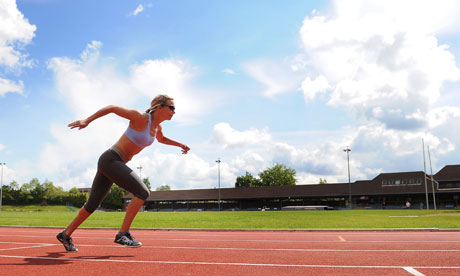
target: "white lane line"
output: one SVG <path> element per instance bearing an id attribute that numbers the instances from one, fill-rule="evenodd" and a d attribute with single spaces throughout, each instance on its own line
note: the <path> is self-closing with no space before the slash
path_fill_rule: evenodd
<path id="1" fill-rule="evenodd" d="M 37 245 L 48 244 L 50 243 L 40 243 L 34 242 L 36 243 L 26 242 L 15 242 L 9 241 L 7 242 L 0 242 L 0 244 L 18 244 L 18 245 L 22 244 L 26 245 L 28 244 L 33 245 Z"/>
<path id="2" fill-rule="evenodd" d="M 12 248 L 0 249 L 0 251 L 19 250 L 22 249 L 27 249 L 38 248 L 50 246 L 55 246 L 55 244 L 43 244 L 41 245 L 34 246 L 20 247 Z"/>
<path id="3" fill-rule="evenodd" d="M 402 250 L 396 250 L 388 249 L 390 250 L 380 249 L 375 250 L 371 249 L 314 249 L 316 248 L 310 249 L 300 249 L 268 248 L 218 248 L 196 247 L 188 247 L 154 246 L 142 246 L 147 248 L 164 249 L 178 249 L 207 250 L 229 250 L 252 251 L 284 251 L 307 252 L 460 252 L 460 249 L 446 250 L 412 250 L 408 249 Z"/>
<path id="4" fill-rule="evenodd" d="M 153 246 L 143 245 L 142 248 L 157 249 L 169 249 L 192 250 L 213 250 L 236 251 L 277 251 L 290 252 L 288 251 L 297 252 L 423 252 L 421 253 L 430 252 L 439 252 L 443 253 L 448 252 L 460 252 L 460 249 L 400 249 L 402 250 L 394 249 L 328 249 L 306 248 L 256 248 L 215 247 L 207 247 L 185 246 Z M 4 242 L 0 242 L 4 244 L 24 244 L 37 245 L 35 246 L 25 247 L 17 248 L 17 249 L 38 247 L 47 246 L 52 246 L 54 245 L 59 246 L 60 244 L 29 243 Z M 118 245 L 102 245 L 80 244 L 76 244 L 77 247 L 95 247 L 114 248 L 118 248 L 122 246 Z M 0 251 L 5 250 L 12 250 L 10 249 L 0 249 Z"/>
<path id="5" fill-rule="evenodd" d="M 188 241 L 211 242 L 261 242 L 268 243 L 266 242 L 281 243 L 343 243 L 342 241 L 334 239 L 335 238 L 331 237 L 332 240 L 282 240 L 260 239 L 245 240 L 245 239 L 204 239 L 182 238 L 173 238 L 169 239 L 165 238 L 144 238 L 143 236 L 142 240 L 161 241 Z M 460 239 L 458 240 L 402 240 L 388 241 L 384 240 L 354 241 L 347 240 L 347 243 L 460 243 Z M 54 238 L 54 236 L 36 235 L 4 235 L 0 234 L 0 237 L 17 237 L 40 238 Z M 113 237 L 108 238 L 98 237 L 91 237 L 75 235 L 71 237 L 75 239 L 86 239 L 109 240 L 113 240 Z"/>
<path id="6" fill-rule="evenodd" d="M 414 267 L 404 267 L 402 268 L 413 275 L 418 276 L 425 276 L 425 274 L 421 273 L 413 268 Z"/>
<path id="7" fill-rule="evenodd" d="M 128 263 L 135 263 L 158 264 L 175 264 L 198 265 L 216 265 L 239 266 L 248 266 L 271 267 L 289 267 L 312 268 L 359 268 L 382 269 L 400 269 L 405 267 L 399 266 L 379 266 L 365 265 L 361 266 L 357 265 L 318 265 L 296 264 L 282 264 L 260 263 L 242 263 L 220 262 L 203 262 L 181 261 L 152 261 L 130 260 L 101 259 L 91 259 L 69 258 L 38 257 L 30 256 L 22 256 L 0 255 L 0 258 L 11 258 L 22 259 L 29 260 L 27 259 L 43 260 L 66 261 L 96 262 Z M 410 268 L 414 268 L 437 269 L 460 269 L 460 266 L 454 267 L 444 267 L 416 266 Z"/>
<path id="8" fill-rule="evenodd" d="M 460 249 L 441 249 L 437 250 L 423 249 L 413 249 L 415 250 L 407 249 L 398 250 L 394 249 L 331 249 L 299 248 L 301 249 L 293 248 L 248 248 L 218 247 L 199 247 L 177 246 L 153 246 L 143 245 L 142 248 L 161 249 L 199 250 L 214 250 L 237 251 L 283 251 L 306 252 L 423 252 L 421 253 L 428 252 L 460 252 Z M 75 246 L 86 247 L 121 247 L 118 245 L 86 245 L 78 244 Z"/>

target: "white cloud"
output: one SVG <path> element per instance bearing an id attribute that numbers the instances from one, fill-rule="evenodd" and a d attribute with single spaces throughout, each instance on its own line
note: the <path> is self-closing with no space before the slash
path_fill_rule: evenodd
<path id="1" fill-rule="evenodd" d="M 82 62 L 86 62 L 88 63 L 90 61 L 97 62 L 97 61 L 99 57 L 100 49 L 101 49 L 103 45 L 102 42 L 98 41 L 92 41 L 91 43 L 87 45 L 86 49 L 81 53 L 80 57 Z"/>
<path id="2" fill-rule="evenodd" d="M 113 64 L 100 64 L 99 59 L 99 49 L 102 43 L 92 41 L 81 55 L 82 60 L 74 60 L 66 58 L 51 58 L 48 68 L 54 71 L 57 90 L 74 113 L 78 117 L 88 116 L 104 106 L 111 104 L 129 105 L 134 103 L 141 97 L 130 84 L 129 86 L 128 80 L 117 72 Z"/>
<path id="3" fill-rule="evenodd" d="M 343 143 L 336 141 L 324 141 L 305 147 L 295 147 L 285 143 L 275 143 L 270 149 L 271 157 L 274 162 L 285 164 L 289 167 L 295 168 L 297 172 L 302 172 L 304 177 L 308 174 L 311 178 L 313 176 L 317 179 L 312 183 L 317 183 L 320 177 L 325 179 L 325 176 L 329 176 L 329 181 L 340 178 L 340 176 L 346 167 L 346 163 L 342 162 L 344 156 L 342 153 Z M 353 167 L 359 167 L 360 165 L 357 161 L 353 161 Z M 309 184 L 304 182 L 303 182 L 303 184 Z"/>
<path id="4" fill-rule="evenodd" d="M 29 23 L 27 19 L 25 19 L 23 15 L 17 8 L 15 1 L 7 0 L 3 0 L 0 6 L 0 64 L 9 67 L 21 66 L 25 64 L 26 55 L 20 52 L 17 48 L 19 49 L 29 43 L 35 35 L 36 26 Z"/>
<path id="5" fill-rule="evenodd" d="M 331 89 L 331 87 L 325 77 L 321 75 L 316 78 L 312 81 L 309 76 L 303 81 L 301 87 L 303 91 L 305 100 L 308 101 L 306 102 L 311 101 L 315 98 L 317 94 L 324 94 L 327 90 Z"/>
<path id="6" fill-rule="evenodd" d="M 217 170 L 215 167 L 196 155 L 192 153 L 185 155 L 179 154 L 179 149 L 177 153 L 162 153 L 163 145 L 156 145 L 153 149 L 141 154 L 131 161 L 129 165 L 134 168 L 142 165 L 142 178 L 149 177 L 153 189 L 164 185 L 168 185 L 173 189 L 185 189 L 208 188 L 213 186 L 215 177 Z"/>
<path id="7" fill-rule="evenodd" d="M 447 122 L 448 120 L 452 120 L 457 121 L 460 116 L 460 107 L 450 106 L 445 106 L 443 107 L 435 108 L 431 110 L 430 111 L 426 116 L 430 127 L 433 128 L 440 126 L 441 126 Z"/>
<path id="8" fill-rule="evenodd" d="M 23 67 L 32 67 L 33 61 L 27 59 L 28 54 L 23 51 L 24 47 L 31 42 L 32 39 L 35 35 L 36 26 L 29 23 L 28 21 L 18 9 L 15 1 L 9 0 L 2 0 L 0 3 L 0 68 L 5 68 L 6 72 L 13 71 L 19 71 Z M 3 96 L 7 93 L 14 93 L 23 94 L 23 84 L 20 80 L 16 82 L 4 78 L 0 78 L 0 96 Z"/>
<path id="9" fill-rule="evenodd" d="M 0 144 L 0 151 L 5 149 L 5 146 L 2 144 Z"/>
<path id="10" fill-rule="evenodd" d="M 242 154 L 236 157 L 231 161 L 231 165 L 236 171 L 241 172 L 248 172 L 254 175 L 257 175 L 268 167 L 270 162 L 260 154 L 256 152 L 251 151 L 247 151 Z"/>
<path id="11" fill-rule="evenodd" d="M 329 139 L 309 140 L 307 146 L 303 144 L 295 146 L 288 142 L 282 142 L 274 139 L 267 129 L 260 130 L 254 129 L 243 131 L 235 130 L 227 123 L 220 123 L 215 126 L 212 135 L 212 141 L 217 142 L 223 149 L 230 149 L 239 153 L 236 156 L 224 158 L 231 161 L 229 163 L 232 172 L 237 176 L 242 175 L 247 171 L 254 175 L 257 175 L 264 170 L 272 166 L 276 163 L 281 163 L 296 170 L 298 174 L 298 184 L 307 184 L 318 183 L 319 178 L 326 178 L 330 183 L 346 180 L 347 165 L 346 156 L 343 151 L 346 145 L 352 145 L 357 136 L 356 131 L 349 129 L 340 133 L 336 132 Z M 353 179 L 364 179 L 375 177 L 374 170 L 370 171 L 361 165 L 367 161 L 367 159 L 356 158 L 350 161 L 351 170 L 353 174 Z"/>
<path id="12" fill-rule="evenodd" d="M 234 149 L 239 148 L 243 148 L 252 145 L 269 142 L 271 139 L 267 129 L 260 130 L 256 129 L 252 129 L 245 131 L 238 131 L 232 128 L 228 123 L 223 122 L 215 125 L 213 129 L 212 136 L 212 141 L 218 144 L 225 149 L 227 148 Z"/>
<path id="13" fill-rule="evenodd" d="M 460 9 L 460 4 L 455 1 L 443 1 L 435 3 L 431 1 L 406 1 L 402 3 L 398 1 L 373 2 L 367 1 L 334 1 L 333 10 L 330 15 L 315 14 L 310 18 L 306 18 L 300 31 L 301 38 L 312 68 L 325 77 L 334 89 L 330 95 L 329 103 L 334 106 L 343 106 L 360 118 L 379 121 L 392 129 L 416 129 L 427 125 L 426 119 L 420 115 L 428 112 L 440 96 L 440 90 L 445 81 L 456 81 L 460 79 L 460 71 L 457 67 L 454 57 L 446 45 L 439 44 L 435 34 L 448 32 L 454 22 L 460 23 L 454 13 Z M 305 94 L 306 100 L 310 100 L 316 89 Z M 309 83 L 311 79 L 307 78 L 304 82 Z"/>
<path id="14" fill-rule="evenodd" d="M 161 60 L 147 60 L 141 63 L 131 66 L 131 76 L 129 81 L 130 85 L 136 89 L 138 94 L 152 98 L 157 94 L 161 93 L 170 95 L 174 98 L 176 109 L 175 120 L 185 123 L 193 123 L 195 118 L 212 111 L 212 108 L 205 109 L 200 107 L 205 106 L 216 108 L 221 104 L 216 98 L 215 91 L 206 92 L 206 89 L 198 89 L 193 87 L 192 80 L 194 79 L 197 69 L 184 60 L 172 59 L 163 59 Z"/>
<path id="15" fill-rule="evenodd" d="M 236 75 L 236 72 L 234 70 L 227 68 L 225 70 L 224 68 L 221 72 L 231 75 Z"/>
<path id="16" fill-rule="evenodd" d="M 267 97 L 272 98 L 277 95 L 298 90 L 300 87 L 302 79 L 302 71 L 297 63 L 289 58 L 282 61 L 277 61 L 265 59 L 261 59 L 249 62 L 244 65 L 245 72 L 259 82 L 264 85 L 265 89 L 262 94 Z"/>
<path id="17" fill-rule="evenodd" d="M 457 136 L 447 135 L 441 131 L 434 131 L 430 132 L 392 129 L 387 129 L 383 124 L 373 123 L 374 124 L 364 125 L 358 128 L 351 144 L 352 153 L 362 164 L 366 164 L 367 169 L 377 170 L 385 172 L 423 170 L 422 139 L 425 141 L 425 146 L 429 146 L 434 160 L 435 171 L 448 164 L 444 163 L 435 164 L 436 160 L 442 160 L 442 156 L 454 153 L 455 146 L 458 142 Z"/>
<path id="18" fill-rule="evenodd" d="M 48 67 L 54 71 L 58 91 L 70 107 L 77 117 L 86 116 L 104 106 L 110 104 L 115 104 L 127 106 L 132 105 L 142 100 L 143 104 L 142 111 L 149 107 L 150 101 L 154 96 L 160 93 L 167 94 L 174 98 L 177 109 L 174 120 L 182 122 L 190 121 L 208 111 L 199 107 L 211 102 L 216 98 L 205 94 L 205 92 L 197 92 L 191 83 L 195 69 L 184 61 L 175 59 L 153 60 L 146 60 L 140 64 L 131 65 L 129 76 L 125 76 L 116 71 L 116 65 L 113 60 L 109 63 L 100 57 L 101 42 L 92 41 L 83 52 L 79 61 L 66 58 L 52 58 Z"/>
<path id="19" fill-rule="evenodd" d="M 372 124 L 370 125 L 362 125 L 357 131 L 357 136 L 353 142 L 354 144 L 355 150 L 364 152 L 368 151 L 374 154 L 381 154 L 385 151 L 387 151 L 396 158 L 401 158 L 405 156 L 415 154 L 421 151 L 421 142 L 424 137 L 426 142 L 438 147 L 440 144 L 439 138 L 430 134 L 426 134 L 422 132 L 405 131 L 389 129 L 386 128 L 382 125 Z M 385 159 L 388 160 L 387 154 L 385 154 Z"/>
<path id="20" fill-rule="evenodd" d="M 280 141 L 273 139 L 261 149 L 252 149 L 244 154 L 244 158 L 250 160 L 251 154 L 260 157 L 256 162 L 249 162 L 248 167 L 253 163 L 258 164 L 265 164 L 265 167 L 258 165 L 255 170 L 261 171 L 275 163 L 281 163 L 295 169 L 297 173 L 298 184 L 307 184 L 318 183 L 319 178 L 326 179 L 330 183 L 347 181 L 347 159 L 344 150 L 349 145 L 351 149 L 350 158 L 351 181 L 375 178 L 380 172 L 390 172 L 423 170 L 422 155 L 422 137 L 425 141 L 425 145 L 430 146 L 435 171 L 447 164 L 436 164 L 442 155 L 449 154 L 456 149 L 455 145 L 459 142 L 457 138 L 460 134 L 458 128 L 453 129 L 457 135 L 448 135 L 446 139 L 444 135 L 433 134 L 421 131 L 387 129 L 382 123 L 372 123 L 353 128 L 347 128 L 339 132 L 333 131 L 333 135 L 321 134 L 324 139 L 308 139 L 308 135 L 304 135 L 306 140 L 302 144 Z M 234 166 L 244 171 L 244 166 L 237 166 L 236 161 Z"/>
<path id="21" fill-rule="evenodd" d="M 151 8 L 152 6 L 152 4 L 150 3 L 146 5 L 139 4 L 135 10 L 129 13 L 129 16 L 136 16 L 142 12 L 144 12 L 146 8 Z"/>
<path id="22" fill-rule="evenodd" d="M 141 12 L 144 11 L 144 8 L 142 4 L 139 4 L 137 8 L 130 14 L 134 16 L 135 16 Z"/>
<path id="23" fill-rule="evenodd" d="M 425 144 L 429 145 L 435 160 L 455 160 L 458 155 L 456 146 L 460 141 L 460 131 L 457 126 L 460 113 L 460 96 L 455 91 L 458 87 L 460 72 L 455 58 L 448 45 L 439 43 L 459 34 L 460 17 L 458 15 L 460 5 L 459 1 L 384 1 L 386 2 L 353 0 L 348 2 L 334 1 L 326 13 L 315 12 L 304 20 L 300 35 L 305 52 L 305 65 L 309 72 L 302 85 L 305 101 L 312 101 L 319 95 L 325 96 L 330 106 L 344 108 L 356 117 L 355 132 L 349 137 L 347 145 L 352 147 L 353 160 L 359 160 L 365 167 L 351 167 L 365 175 L 381 171 L 394 171 L 422 169 L 421 139 L 425 138 Z M 321 85 L 315 85 L 312 75 L 323 76 L 327 82 L 323 80 Z M 295 155 L 292 149 L 289 153 L 292 159 Z M 447 87 L 454 90 L 446 92 Z"/>
<path id="24" fill-rule="evenodd" d="M 7 162 L 6 164 L 2 166 L 0 164 L 0 170 L 1 170 L 3 166 L 3 185 L 8 185 L 13 181 L 17 181 L 19 175 L 22 175 L 23 173 L 27 173 L 27 170 L 23 171 L 21 171 L 17 169 L 16 170 L 11 168 Z M 19 182 L 18 182 L 19 185 L 23 184 Z M 6 160 L 0 160 L 0 162 L 4 161 Z M 21 172 L 20 174 L 17 172 Z"/>
<path id="25" fill-rule="evenodd" d="M 0 78 L 0 96 L 4 96 L 7 93 L 17 93 L 21 95 L 23 94 L 23 90 L 24 86 L 22 81 L 18 81 L 18 83 L 16 83 L 10 80 L 6 79 Z"/>

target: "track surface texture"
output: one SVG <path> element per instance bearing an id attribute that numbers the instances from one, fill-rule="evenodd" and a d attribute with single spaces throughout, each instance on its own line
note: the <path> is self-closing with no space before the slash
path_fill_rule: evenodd
<path id="1" fill-rule="evenodd" d="M 74 244 L 80 250 L 76 253 L 67 253 L 55 237 L 62 229 L 42 228 L 24 228 L 0 227 L 0 275 L 169 275 L 211 275 L 215 276 L 228 275 L 275 275 L 279 276 L 308 275 L 421 275 L 460 275 L 460 232 L 441 231 L 437 232 L 409 231 L 388 232 L 384 231 L 330 231 L 318 232 L 260 231 L 192 231 L 132 230 L 132 235 L 144 245 L 139 248 L 128 248 L 113 243 L 117 230 L 107 229 L 78 229 L 73 235 Z"/>

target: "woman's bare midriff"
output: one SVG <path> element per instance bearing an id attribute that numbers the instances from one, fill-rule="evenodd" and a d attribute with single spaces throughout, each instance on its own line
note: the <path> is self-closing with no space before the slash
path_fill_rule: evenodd
<path id="1" fill-rule="evenodd" d="M 127 161 L 131 160 L 133 156 L 139 153 L 142 149 L 140 148 L 131 141 L 127 136 L 123 134 L 120 138 L 116 143 L 115 146 L 119 148 L 125 155 L 128 160 Z"/>

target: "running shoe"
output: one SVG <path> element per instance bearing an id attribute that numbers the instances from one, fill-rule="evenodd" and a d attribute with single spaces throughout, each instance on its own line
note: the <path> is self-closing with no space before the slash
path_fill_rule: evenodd
<path id="1" fill-rule="evenodd" d="M 128 247 L 138 247 L 142 246 L 142 243 L 138 241 L 135 240 L 134 237 L 131 236 L 130 232 L 126 232 L 122 233 L 123 232 L 119 232 L 116 236 L 114 242 L 119 244 L 124 245 Z"/>
<path id="2" fill-rule="evenodd" d="M 67 236 L 65 233 L 65 230 L 61 232 L 55 237 L 59 240 L 58 241 L 62 243 L 64 247 L 67 252 L 78 252 L 78 250 L 73 244 L 71 236 Z"/>

